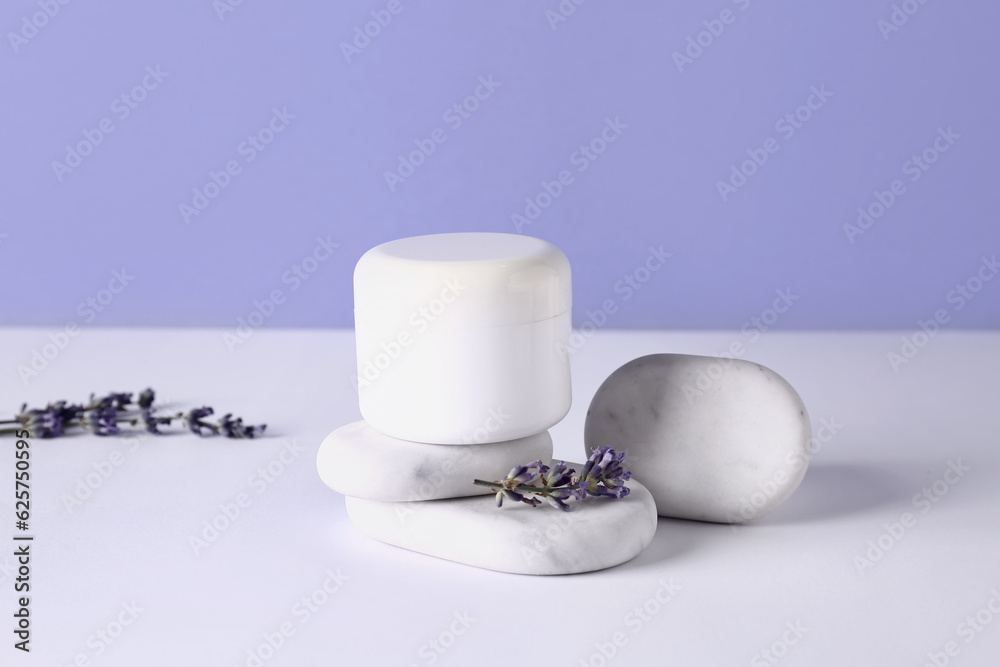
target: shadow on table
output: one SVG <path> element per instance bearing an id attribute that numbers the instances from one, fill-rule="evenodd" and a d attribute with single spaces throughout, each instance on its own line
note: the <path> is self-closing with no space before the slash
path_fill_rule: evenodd
<path id="1" fill-rule="evenodd" d="M 759 525 L 778 525 L 819 521 L 862 512 L 882 506 L 901 502 L 911 497 L 915 490 L 913 478 L 902 473 L 898 465 L 823 464 L 810 467 L 799 488 L 776 510 L 752 523 Z"/>
<path id="2" fill-rule="evenodd" d="M 919 487 L 918 476 L 906 474 L 899 466 L 887 463 L 882 465 L 838 464 L 815 465 L 810 468 L 798 489 L 778 508 L 765 516 L 746 524 L 734 525 L 659 517 L 657 533 L 649 547 L 632 562 L 635 568 L 663 562 L 718 541 L 731 539 L 734 533 L 767 527 L 771 528 L 820 522 L 850 515 L 862 513 L 888 505 L 904 505 Z"/>

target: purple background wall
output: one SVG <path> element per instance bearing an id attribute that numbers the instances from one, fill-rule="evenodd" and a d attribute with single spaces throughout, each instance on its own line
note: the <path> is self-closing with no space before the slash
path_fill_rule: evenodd
<path id="1" fill-rule="evenodd" d="M 456 230 L 521 231 L 553 241 L 565 250 L 574 266 L 576 323 L 610 299 L 615 303 L 607 327 L 737 328 L 773 305 L 780 289 L 792 304 L 772 325 L 781 328 L 910 328 L 944 308 L 952 328 L 1000 327 L 1000 283 L 989 260 L 1000 250 L 998 218 L 998 4 L 848 0 L 834 3 L 724 0 L 660 3 L 563 0 L 318 2 L 258 0 L 93 3 L 13 0 L 0 9 L 0 119 L 0 324 L 203 325 L 232 327 L 260 307 L 265 326 L 349 326 L 352 321 L 351 275 L 356 258 L 370 246 L 398 236 Z M 385 178 L 419 143 L 435 150 L 391 184 Z M 512 221 L 545 189 L 559 193 L 533 220 Z M 854 229 L 860 206 L 879 214 L 876 191 L 890 193 L 897 188 L 882 216 Z M 723 194 L 717 184 L 755 154 L 750 175 Z M 652 247 L 672 255 L 664 261 L 644 267 Z M 263 303 L 277 289 L 282 295 L 274 309 Z M 578 151 L 593 141 L 593 160 Z M 923 168 L 911 160 L 927 151 Z"/>

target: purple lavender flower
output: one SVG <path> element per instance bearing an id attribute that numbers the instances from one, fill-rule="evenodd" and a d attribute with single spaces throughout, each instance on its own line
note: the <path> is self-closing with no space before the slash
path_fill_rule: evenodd
<path id="1" fill-rule="evenodd" d="M 233 420 L 231 413 L 226 413 L 218 422 L 219 427 L 226 437 L 235 438 L 243 437 L 242 434 L 242 419 L 240 418 Z"/>
<path id="2" fill-rule="evenodd" d="M 542 478 L 543 484 L 548 487 L 558 487 L 572 483 L 573 474 L 577 471 L 568 467 L 565 461 L 561 461 L 543 471 Z"/>
<path id="3" fill-rule="evenodd" d="M 79 418 L 80 414 L 85 410 L 84 406 L 76 404 L 69 404 L 63 400 L 48 403 L 46 409 L 52 411 L 57 414 L 62 421 L 64 425 Z"/>
<path id="4" fill-rule="evenodd" d="M 535 506 L 539 505 L 541 501 L 534 497 L 528 498 L 523 494 L 508 488 L 501 488 L 496 495 L 496 503 L 497 507 L 502 507 L 503 500 L 506 498 L 516 502 L 523 502 L 530 505 Z"/>
<path id="5" fill-rule="evenodd" d="M 623 498 L 629 494 L 630 490 L 627 486 L 621 485 L 622 486 L 611 487 L 598 485 L 591 488 L 588 492 L 589 495 L 597 497 L 598 496 L 604 496 L 613 497 L 617 499 Z"/>
<path id="6" fill-rule="evenodd" d="M 112 392 L 102 397 L 96 399 L 94 394 L 90 394 L 90 400 L 87 409 L 102 409 L 113 408 L 117 410 L 123 409 L 128 405 L 132 403 L 132 392 Z"/>
<path id="7" fill-rule="evenodd" d="M 115 435 L 120 432 L 117 422 L 117 411 L 113 408 L 93 408 L 85 410 L 80 417 L 80 424 L 85 428 L 94 434 L 100 436 Z"/>
<path id="8" fill-rule="evenodd" d="M 218 427 L 212 424 L 203 421 L 203 418 L 213 414 L 214 410 L 210 407 L 192 408 L 183 418 L 188 429 L 199 436 L 212 435 L 218 433 Z"/>
<path id="9" fill-rule="evenodd" d="M 545 497 L 548 502 L 553 506 L 563 511 L 571 511 L 572 508 L 564 501 L 569 500 L 582 500 L 583 496 L 579 489 L 560 488 L 550 490 Z"/>
<path id="10" fill-rule="evenodd" d="M 528 464 L 516 466 L 512 469 L 506 478 L 505 481 L 509 487 L 520 485 L 526 485 L 530 484 L 538 478 L 542 468 L 548 469 L 539 459 Z"/>
<path id="11" fill-rule="evenodd" d="M 232 419 L 232 413 L 227 413 L 219 420 L 218 427 L 228 438 L 253 438 L 262 434 L 266 428 L 266 424 L 254 425 L 244 425 L 242 418 Z"/>
<path id="12" fill-rule="evenodd" d="M 502 488 L 497 494 L 496 498 L 498 507 L 502 506 L 503 499 L 506 498 L 516 502 L 524 501 L 524 495 L 507 488 Z"/>
<path id="13" fill-rule="evenodd" d="M 631 477 L 631 471 L 625 471 L 621 465 L 625 457 L 625 452 L 617 452 L 608 446 L 593 450 L 580 475 L 581 483 L 586 482 L 585 493 L 595 496 L 609 496 L 620 499 L 628 495 L 629 489 L 625 484 Z"/>
<path id="14" fill-rule="evenodd" d="M 151 388 L 147 388 L 140 393 L 137 400 L 137 405 L 142 409 L 146 409 L 151 408 L 155 398 L 155 393 Z"/>
<path id="15" fill-rule="evenodd" d="M 533 506 L 541 503 L 536 498 L 525 498 L 524 494 L 514 489 L 529 485 L 538 478 L 541 473 L 549 469 L 538 460 L 527 464 L 515 466 L 503 481 L 491 483 L 498 489 L 496 496 L 496 503 L 498 507 L 502 506 L 504 498 L 517 502 L 524 502 Z"/>
<path id="16" fill-rule="evenodd" d="M 164 425 L 170 425 L 177 416 L 159 416 L 155 414 L 156 408 L 142 408 L 139 419 L 135 419 L 130 422 L 134 425 L 141 421 L 146 432 L 160 435 L 159 426 Z"/>
<path id="17" fill-rule="evenodd" d="M 46 438 L 62 436 L 64 430 L 63 418 L 59 410 L 49 406 L 45 409 L 33 409 L 27 410 L 25 403 L 16 419 L 27 428 L 32 437 Z"/>

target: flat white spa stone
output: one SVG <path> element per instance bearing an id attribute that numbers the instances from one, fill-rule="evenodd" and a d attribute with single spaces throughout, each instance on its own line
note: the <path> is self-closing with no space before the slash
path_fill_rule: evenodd
<path id="1" fill-rule="evenodd" d="M 354 524 L 368 535 L 383 542 L 440 558 L 488 569 L 511 573 L 543 575 L 568 574 L 604 569 L 629 561 L 640 553 L 652 540 L 657 524 L 655 504 L 648 490 L 636 481 L 629 481 L 630 493 L 625 499 L 591 498 L 581 503 L 574 502 L 572 511 L 564 512 L 545 504 L 538 507 L 506 500 L 502 508 L 496 508 L 494 496 L 420 502 L 396 503 L 346 498 L 347 510 Z"/>
<path id="2" fill-rule="evenodd" d="M 811 452 L 811 428 L 807 410 L 795 390 L 774 371 L 750 361 L 675 354 L 654 354 L 633 360 L 615 371 L 599 388 L 590 405 L 586 419 L 584 440 L 587 451 L 606 444 L 627 453 L 625 467 L 649 488 L 661 516 L 737 524 L 758 517 L 778 506 L 794 492 L 806 473 Z"/>
<path id="3" fill-rule="evenodd" d="M 317 469 L 322 480 L 332 489 L 348 496 L 383 501 L 424 500 L 482 495 L 491 493 L 489 488 L 473 485 L 473 479 L 503 479 L 514 466 L 539 459 L 546 461 L 551 459 L 553 450 L 552 441 L 547 431 L 519 439 L 496 443 L 461 445 L 435 445 L 402 440 L 380 433 L 363 420 L 336 429 L 325 438 L 317 453 Z"/>

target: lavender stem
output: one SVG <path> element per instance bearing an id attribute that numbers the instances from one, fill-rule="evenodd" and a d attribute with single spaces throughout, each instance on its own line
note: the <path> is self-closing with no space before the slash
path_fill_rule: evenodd
<path id="1" fill-rule="evenodd" d="M 553 490 L 553 487 L 526 485 L 519 485 L 511 489 L 517 492 L 528 492 L 539 493 L 544 495 Z M 472 482 L 477 485 L 490 487 L 498 490 L 504 488 L 504 484 L 500 483 L 476 479 Z M 575 483 L 570 485 L 554 487 L 559 490 L 574 490 L 580 488 L 579 484 Z"/>

